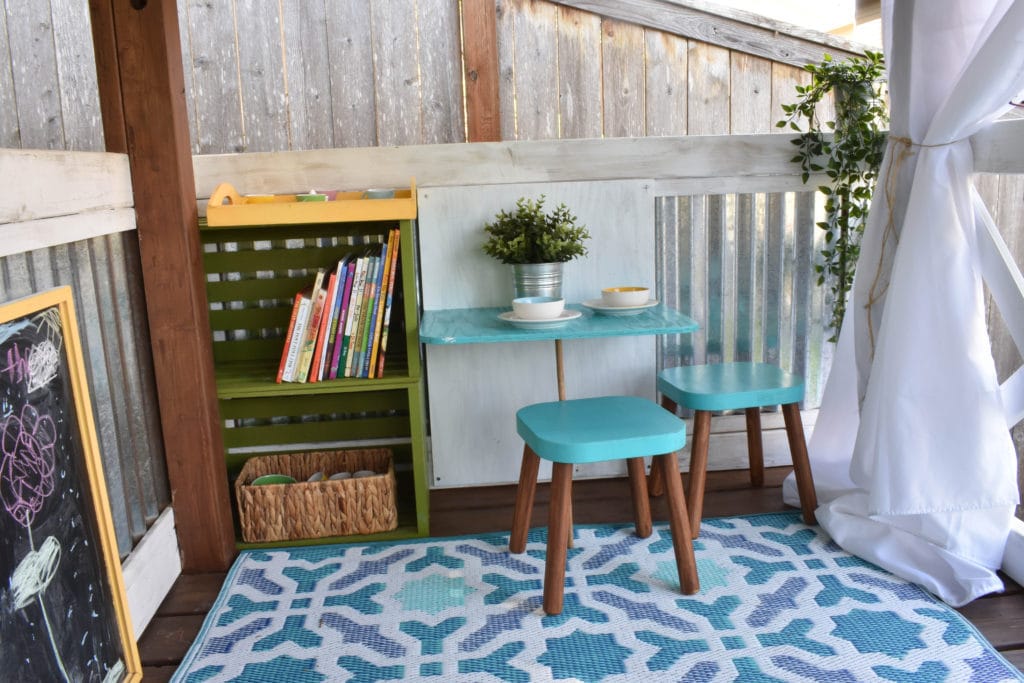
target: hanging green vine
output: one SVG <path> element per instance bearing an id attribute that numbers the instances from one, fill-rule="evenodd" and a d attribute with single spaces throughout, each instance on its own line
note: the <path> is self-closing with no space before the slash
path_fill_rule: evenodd
<path id="1" fill-rule="evenodd" d="M 811 175 L 824 171 L 832 182 L 817 189 L 825 196 L 825 220 L 816 224 L 825 231 L 820 263 L 815 265 L 819 286 L 828 285 L 831 299 L 830 341 L 836 341 L 845 314 L 847 295 L 851 287 L 872 194 L 882 160 L 888 120 L 888 112 L 883 90 L 884 64 L 882 53 L 866 51 L 864 56 L 835 61 L 827 54 L 821 63 L 804 67 L 812 76 L 810 85 L 797 85 L 798 102 L 781 106 L 787 117 L 777 122 L 777 127 L 788 127 L 800 133 L 792 142 L 798 148 L 792 162 L 800 164 L 803 182 L 807 183 Z M 835 120 L 822 123 L 818 115 L 818 106 L 829 92 L 834 95 Z"/>

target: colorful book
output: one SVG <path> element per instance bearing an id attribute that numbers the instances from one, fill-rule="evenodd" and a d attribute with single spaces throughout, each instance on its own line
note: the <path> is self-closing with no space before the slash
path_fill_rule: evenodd
<path id="1" fill-rule="evenodd" d="M 321 370 L 323 363 L 327 334 L 330 324 L 330 318 L 333 314 L 333 307 L 337 284 L 337 274 L 335 270 L 329 274 L 323 310 L 316 335 L 316 342 L 313 359 L 309 375 L 308 382 L 318 382 L 322 377 Z"/>
<path id="2" fill-rule="evenodd" d="M 354 335 L 356 331 L 357 321 L 361 306 L 363 289 L 369 257 L 362 256 L 357 259 L 355 276 L 349 306 L 349 311 L 347 316 L 345 333 L 343 339 L 342 356 L 339 363 L 338 377 L 350 377 L 349 371 Z"/>
<path id="3" fill-rule="evenodd" d="M 320 268 L 317 272 L 312 289 L 312 307 L 309 317 L 309 323 L 305 332 L 296 365 L 293 381 L 303 383 L 308 382 L 308 376 L 313 357 L 320 320 L 326 295 L 325 282 L 326 269 Z"/>
<path id="4" fill-rule="evenodd" d="M 374 378 L 379 376 L 376 371 L 383 324 L 384 311 L 386 304 L 386 292 L 390 279 L 390 274 L 394 266 L 394 261 L 397 254 L 397 247 L 399 230 L 396 228 L 389 231 L 384 271 L 381 280 L 380 288 L 377 297 L 377 304 L 375 312 L 374 330 L 372 338 L 372 345 L 365 376 L 369 378 Z"/>
<path id="5" fill-rule="evenodd" d="M 370 378 L 371 374 L 370 370 L 374 347 L 377 345 L 378 320 L 383 308 L 383 300 L 382 295 L 386 286 L 387 271 L 389 266 L 388 262 L 390 250 L 390 231 L 388 237 L 381 245 L 380 263 L 375 284 L 375 289 L 369 318 L 367 322 L 367 337 L 364 354 L 362 355 L 359 377 Z"/>
<path id="6" fill-rule="evenodd" d="M 338 326 L 342 305 L 342 298 L 344 293 L 348 271 L 347 266 L 349 257 L 347 256 L 338 261 L 336 268 L 337 280 L 335 295 L 331 305 L 331 315 L 327 331 L 327 337 L 324 350 L 324 356 L 321 368 L 321 380 L 331 379 L 330 373 Z"/>
<path id="7" fill-rule="evenodd" d="M 347 273 L 346 276 L 345 291 L 343 292 L 334 349 L 333 348 L 330 374 L 330 378 L 334 379 L 338 377 L 339 369 L 339 363 L 343 357 L 343 341 L 353 284 L 355 277 L 356 259 L 352 258 L 348 261 L 346 269 Z"/>
<path id="8" fill-rule="evenodd" d="M 296 321 L 288 345 L 288 356 L 282 378 L 283 382 L 294 382 L 295 371 L 303 340 L 308 324 L 310 311 L 312 307 L 312 287 L 306 287 L 295 296 L 300 299 L 299 309 L 296 316 Z"/>
<path id="9" fill-rule="evenodd" d="M 288 366 L 289 352 L 292 346 L 292 338 L 298 314 L 302 306 L 303 297 L 301 291 L 295 295 L 292 309 L 287 331 L 284 337 L 284 343 L 280 362 L 275 382 L 281 384 L 285 371 Z M 294 357 L 292 357 L 292 366 L 294 366 Z"/>
<path id="10" fill-rule="evenodd" d="M 369 256 L 361 298 L 359 314 L 356 320 L 356 326 L 353 332 L 353 341 L 350 345 L 350 351 L 348 361 L 346 365 L 347 377 L 359 377 L 361 355 L 365 341 L 365 323 L 371 303 L 373 292 L 373 284 L 375 280 L 379 256 Z"/>
<path id="11" fill-rule="evenodd" d="M 391 312 L 394 296 L 396 280 L 396 274 L 400 266 L 400 254 L 399 247 L 396 245 L 394 261 L 392 268 L 389 274 L 389 280 L 387 290 L 385 296 L 385 309 L 381 335 L 380 348 L 377 360 L 377 366 L 376 377 L 382 377 L 384 369 L 390 323 Z M 396 230 L 396 242 L 400 242 L 400 235 L 398 230 Z"/>

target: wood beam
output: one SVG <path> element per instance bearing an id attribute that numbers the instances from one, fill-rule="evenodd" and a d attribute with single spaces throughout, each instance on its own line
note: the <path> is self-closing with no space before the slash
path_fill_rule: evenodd
<path id="1" fill-rule="evenodd" d="M 90 4 L 105 132 L 110 147 L 125 145 L 131 170 L 139 243 L 166 460 L 184 573 L 227 569 L 236 552 L 215 385 L 197 226 L 197 212 L 175 0 L 92 0 Z"/>
<path id="2" fill-rule="evenodd" d="M 464 78 L 466 93 L 467 142 L 488 142 L 501 140 L 499 89 L 499 72 L 497 42 L 497 25 L 495 0 L 463 0 L 462 19 L 463 27 Z"/>

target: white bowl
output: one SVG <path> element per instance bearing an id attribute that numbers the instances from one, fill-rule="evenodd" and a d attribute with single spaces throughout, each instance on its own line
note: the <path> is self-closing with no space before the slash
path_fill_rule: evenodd
<path id="1" fill-rule="evenodd" d="M 514 299 L 512 303 L 514 313 L 517 318 L 528 320 L 537 320 L 557 318 L 563 312 L 565 304 L 564 299 L 553 297 L 523 297 Z"/>
<path id="2" fill-rule="evenodd" d="M 632 286 L 607 287 L 602 290 L 602 300 L 604 304 L 609 307 L 627 307 L 644 305 L 650 300 L 650 291 L 648 287 Z"/>

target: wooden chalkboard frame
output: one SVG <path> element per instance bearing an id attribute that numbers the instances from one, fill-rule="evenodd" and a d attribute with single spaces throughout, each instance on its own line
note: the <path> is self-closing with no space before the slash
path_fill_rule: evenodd
<path id="1" fill-rule="evenodd" d="M 62 287 L 0 305 L 0 614 L 9 629 L 20 639 L 20 632 L 38 631 L 2 652 L 5 671 L 43 680 L 72 680 L 134 682 L 143 677 L 130 619 L 87 382 L 71 289 Z M 49 366 L 50 370 L 38 371 L 37 352 Z"/>

